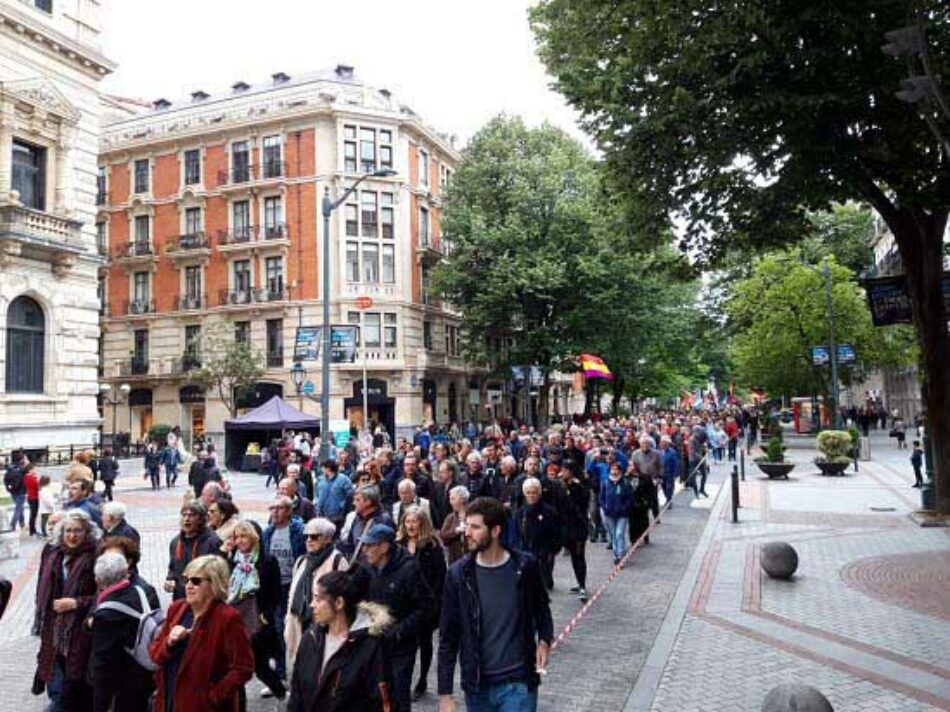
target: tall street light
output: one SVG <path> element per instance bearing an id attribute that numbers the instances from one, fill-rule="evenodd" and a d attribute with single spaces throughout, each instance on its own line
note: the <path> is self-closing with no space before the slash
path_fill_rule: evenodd
<path id="1" fill-rule="evenodd" d="M 114 452 L 116 448 L 117 410 L 117 406 L 123 402 L 123 397 L 126 401 L 131 390 L 131 386 L 127 383 L 124 383 L 119 386 L 119 394 L 111 398 L 109 396 L 112 392 L 112 386 L 108 384 L 100 384 L 100 392 L 104 403 L 112 406 L 113 410 L 112 428 L 111 435 L 111 445 Z"/>
<path id="2" fill-rule="evenodd" d="M 319 455 L 321 462 L 329 457 L 329 448 L 330 352 L 331 343 L 330 332 L 330 221 L 331 213 L 342 204 L 366 178 L 385 178 L 397 175 L 395 170 L 386 167 L 366 174 L 357 179 L 338 199 L 333 200 L 330 195 L 329 187 L 325 187 L 322 203 L 322 213 L 324 221 L 324 229 L 322 277 L 323 326 L 321 404 L 321 443 Z"/>

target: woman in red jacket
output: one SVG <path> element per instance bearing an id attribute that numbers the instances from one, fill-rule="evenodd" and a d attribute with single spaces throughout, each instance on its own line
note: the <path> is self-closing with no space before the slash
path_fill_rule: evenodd
<path id="1" fill-rule="evenodd" d="M 247 632 L 239 613 L 226 604 L 230 574 L 227 562 L 215 555 L 205 555 L 192 560 L 184 571 L 185 598 L 174 602 L 169 609 L 160 633 L 150 646 L 150 657 L 161 667 L 156 673 L 156 712 L 202 712 L 209 709 L 218 712 L 237 712 L 240 708 L 240 691 L 253 674 L 253 655 Z"/>
<path id="2" fill-rule="evenodd" d="M 39 536 L 36 527 L 37 516 L 39 508 L 39 475 L 35 469 L 33 463 L 28 463 L 24 476 L 24 483 L 26 488 L 27 502 L 29 509 L 29 536 Z"/>

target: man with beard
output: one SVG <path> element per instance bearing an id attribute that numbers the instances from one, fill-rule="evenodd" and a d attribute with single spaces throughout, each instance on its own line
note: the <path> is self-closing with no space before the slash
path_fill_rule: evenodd
<path id="1" fill-rule="evenodd" d="M 478 498 L 467 507 L 465 539 L 468 554 L 451 566 L 446 576 L 440 625 L 438 672 L 439 712 L 454 712 L 455 704 L 452 695 L 456 660 L 461 666 L 461 682 L 467 709 L 498 711 L 512 709 L 535 710 L 537 703 L 537 689 L 540 683 L 539 671 L 546 668 L 554 629 L 547 595 L 537 560 L 529 553 L 504 549 L 501 537 L 506 516 L 504 508 L 496 499 Z"/>

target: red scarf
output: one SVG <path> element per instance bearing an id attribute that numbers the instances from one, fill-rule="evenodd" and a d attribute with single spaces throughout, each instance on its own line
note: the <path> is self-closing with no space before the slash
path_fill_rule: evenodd
<path id="1" fill-rule="evenodd" d="M 124 589 L 131 585 L 130 579 L 124 579 L 105 588 L 97 596 L 97 605 L 102 603 L 107 597 L 113 593 Z"/>

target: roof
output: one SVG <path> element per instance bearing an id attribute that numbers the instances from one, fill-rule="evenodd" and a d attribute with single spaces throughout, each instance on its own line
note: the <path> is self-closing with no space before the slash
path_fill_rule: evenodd
<path id="1" fill-rule="evenodd" d="M 239 417 L 225 420 L 225 430 L 259 430 L 268 429 L 273 430 L 313 428 L 318 427 L 318 421 L 316 417 L 302 412 L 293 407 L 279 396 L 275 395 L 267 402 L 255 409 Z"/>

